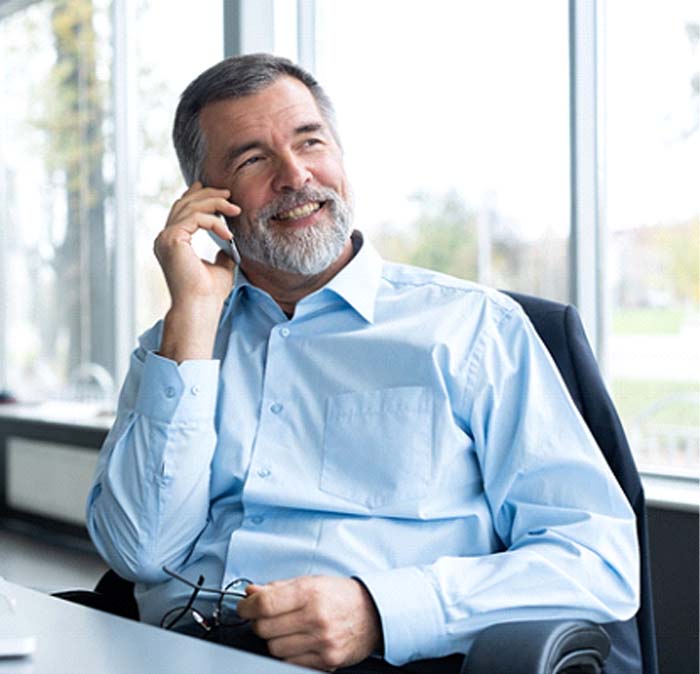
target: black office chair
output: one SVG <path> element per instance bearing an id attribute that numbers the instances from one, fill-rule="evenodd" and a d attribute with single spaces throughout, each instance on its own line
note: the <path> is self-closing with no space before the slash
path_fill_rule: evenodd
<path id="1" fill-rule="evenodd" d="M 516 293 L 508 292 L 510 296 L 520 303 L 552 356 L 573 399 L 624 492 L 636 515 L 641 561 L 640 578 L 641 588 L 641 604 L 636 616 L 625 622 L 610 623 L 604 626 L 612 641 L 612 650 L 605 664 L 605 674 L 627 674 L 639 672 L 646 674 L 658 674 L 656 643 L 653 612 L 646 515 L 643 487 L 620 420 L 606 388 L 588 341 L 576 307 Z"/>
<path id="2" fill-rule="evenodd" d="M 607 674 L 658 674 L 647 539 L 646 518 L 643 489 L 621 423 L 606 389 L 576 309 L 572 306 L 515 293 L 507 293 L 521 304 L 551 354 L 576 405 L 591 431 L 636 514 L 641 557 L 641 606 L 635 617 L 627 621 L 606 624 L 602 627 L 586 621 L 572 620 L 517 622 L 495 625 L 482 631 L 477 637 L 468 655 L 461 664 L 461 674 L 596 674 L 600 672 Z M 59 597 L 138 620 L 138 611 L 133 595 L 133 585 L 108 570 L 93 592 L 77 591 L 58 593 Z"/>

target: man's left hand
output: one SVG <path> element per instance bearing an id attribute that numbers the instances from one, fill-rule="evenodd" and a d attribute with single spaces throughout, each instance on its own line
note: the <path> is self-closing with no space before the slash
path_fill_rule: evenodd
<path id="1" fill-rule="evenodd" d="M 252 585 L 247 588 L 247 597 L 238 602 L 238 612 L 241 617 L 251 620 L 254 632 L 267 641 L 269 651 L 274 656 L 285 661 L 303 666 L 330 671 L 362 661 L 381 644 L 381 623 L 374 604 L 366 588 L 355 579 L 324 576 L 305 576 L 289 580 L 272 582 L 264 586 Z"/>

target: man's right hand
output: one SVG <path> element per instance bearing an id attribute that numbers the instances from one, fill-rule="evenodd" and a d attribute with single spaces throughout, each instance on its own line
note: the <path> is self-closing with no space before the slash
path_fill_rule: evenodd
<path id="1" fill-rule="evenodd" d="M 171 307 L 166 316 L 160 354 L 177 361 L 210 358 L 221 308 L 231 289 L 234 262 L 221 251 L 213 263 L 201 259 L 192 248 L 192 236 L 200 229 L 211 230 L 225 240 L 231 239 L 231 233 L 217 213 L 233 216 L 239 215 L 242 209 L 226 200 L 230 195 L 229 190 L 206 187 L 197 181 L 174 203 L 165 226 L 155 240 L 154 251 L 163 271 L 171 297 Z"/>
<path id="2" fill-rule="evenodd" d="M 222 303 L 230 290 L 233 266 L 230 259 L 224 256 L 212 264 L 199 258 L 192 248 L 192 237 L 199 229 L 210 230 L 226 241 L 231 238 L 231 233 L 217 213 L 233 216 L 240 214 L 241 209 L 227 200 L 230 195 L 229 190 L 205 187 L 198 180 L 173 204 L 164 228 L 156 238 L 154 246 L 155 254 L 163 270 L 170 293 L 173 305 L 194 301 L 219 299 Z"/>

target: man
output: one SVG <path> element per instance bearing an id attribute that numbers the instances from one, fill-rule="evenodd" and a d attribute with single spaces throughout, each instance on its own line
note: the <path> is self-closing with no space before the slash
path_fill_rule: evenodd
<path id="1" fill-rule="evenodd" d="M 323 670 L 359 666 L 345 671 L 392 671 L 394 666 L 466 652 L 475 633 L 491 623 L 520 619 L 582 617 L 601 622 L 628 619 L 638 608 L 638 559 L 634 515 L 567 394 L 548 355 L 518 306 L 498 292 L 432 272 L 384 262 L 360 233 L 351 229 L 351 199 L 331 104 L 313 78 L 286 60 L 262 54 L 228 59 L 206 71 L 183 92 L 172 135 L 189 189 L 176 201 L 154 247 L 172 297 L 168 315 L 141 338 L 122 391 L 116 422 L 103 448 L 88 506 L 88 528 L 101 554 L 120 575 L 135 581 L 141 619 L 155 623 L 187 601 L 192 589 L 163 569 L 164 565 L 194 583 L 223 588 L 239 577 L 254 579 L 237 608 L 260 642 L 274 657 Z M 231 219 L 242 261 L 239 268 L 221 251 L 213 264 L 200 260 L 191 247 L 192 236 L 200 229 L 231 238 L 218 213 Z M 182 617 L 191 632 L 215 613 L 216 596 L 199 594 L 199 614 Z M 433 659 L 423 671 L 439 671 Z"/>

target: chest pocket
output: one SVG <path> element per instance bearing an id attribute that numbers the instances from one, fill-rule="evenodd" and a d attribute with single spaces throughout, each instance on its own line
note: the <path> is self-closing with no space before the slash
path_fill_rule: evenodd
<path id="1" fill-rule="evenodd" d="M 433 448 L 433 398 L 430 389 L 423 387 L 401 387 L 360 393 L 350 393 L 329 397 L 326 404 L 322 467 L 320 481 L 320 490 L 374 510 L 401 501 L 418 499 L 427 492 L 430 482 Z"/>

